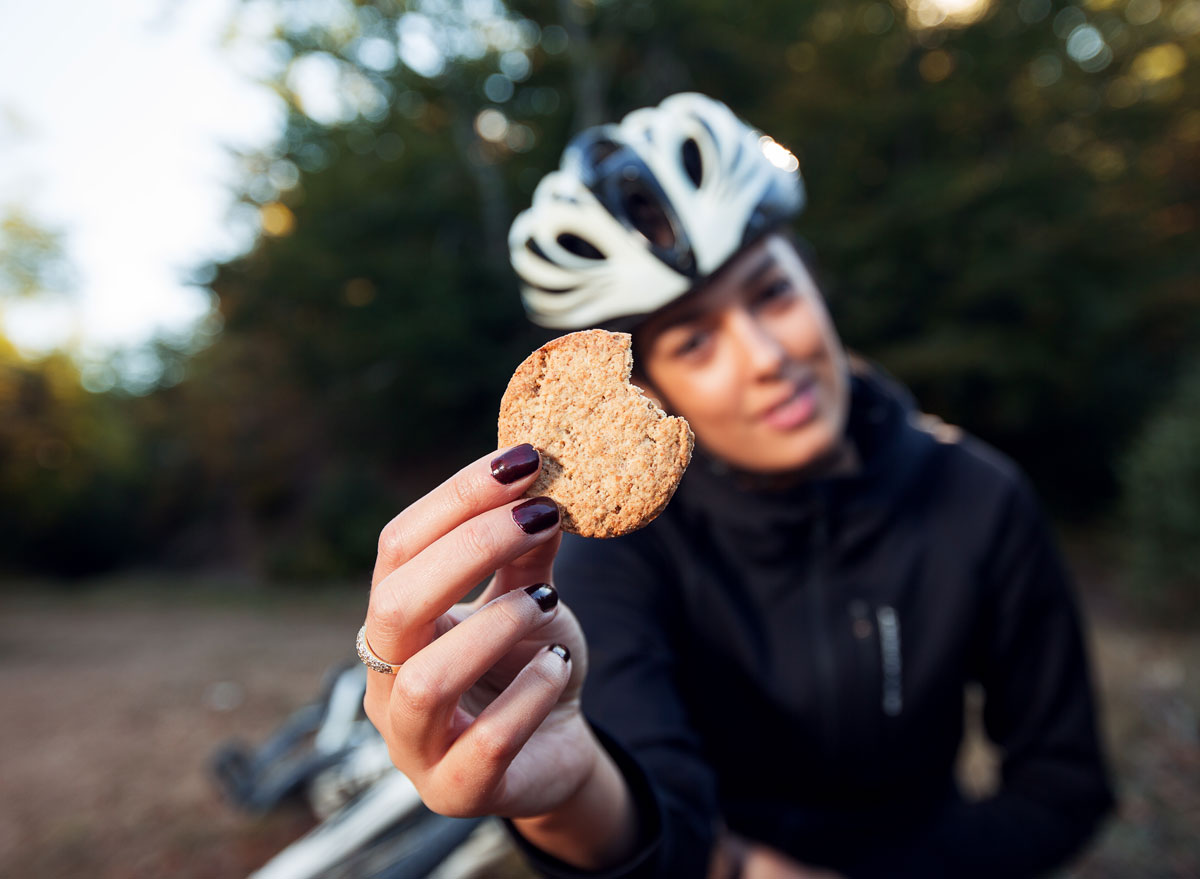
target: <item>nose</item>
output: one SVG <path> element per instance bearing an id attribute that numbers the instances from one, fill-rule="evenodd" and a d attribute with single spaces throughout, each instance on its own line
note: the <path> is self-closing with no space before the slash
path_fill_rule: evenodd
<path id="1" fill-rule="evenodd" d="M 775 378 L 779 376 L 786 358 L 786 352 L 780 340 L 764 326 L 755 314 L 745 309 L 739 309 L 729 316 L 731 333 L 738 347 L 741 358 L 749 376 L 754 379 Z"/>

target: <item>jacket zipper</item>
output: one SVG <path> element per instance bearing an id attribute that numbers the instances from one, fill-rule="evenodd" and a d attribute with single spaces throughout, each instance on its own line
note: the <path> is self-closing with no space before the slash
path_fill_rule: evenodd
<path id="1" fill-rule="evenodd" d="M 882 672 L 882 693 L 881 705 L 883 713 L 894 718 L 902 712 L 903 704 L 901 643 L 899 618 L 894 609 L 886 604 L 878 607 L 876 613 L 880 643 L 880 652 Z"/>
<path id="2" fill-rule="evenodd" d="M 875 613 L 876 608 L 863 599 L 852 599 L 848 605 L 851 637 L 855 646 L 854 681 L 853 698 L 845 702 L 852 713 L 854 741 L 865 766 L 877 773 L 880 748 L 884 733 L 882 719 L 875 700 L 882 682 L 878 629 Z"/>

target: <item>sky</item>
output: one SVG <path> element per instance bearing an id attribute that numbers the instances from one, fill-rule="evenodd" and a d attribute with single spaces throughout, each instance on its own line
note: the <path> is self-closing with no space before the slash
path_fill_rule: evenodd
<path id="1" fill-rule="evenodd" d="M 194 284 L 196 269 L 210 259 L 231 257 L 251 246 L 257 229 L 246 214 L 231 213 L 238 166 L 229 148 L 250 151 L 270 145 L 284 125 L 282 100 L 254 80 L 266 66 L 262 40 L 244 32 L 240 39 L 225 40 L 237 0 L 0 0 L 0 216 L 16 206 L 40 227 L 60 232 L 73 275 L 73 291 L 58 302 L 4 305 L 1 330 L 26 355 L 64 346 L 83 358 L 101 358 L 114 350 L 138 346 L 156 335 L 185 336 L 211 311 L 211 294 Z"/>

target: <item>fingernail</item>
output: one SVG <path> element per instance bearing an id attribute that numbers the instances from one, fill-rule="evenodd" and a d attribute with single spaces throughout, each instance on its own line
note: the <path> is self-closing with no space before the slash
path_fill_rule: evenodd
<path id="1" fill-rule="evenodd" d="M 549 651 L 557 655 L 565 662 L 569 661 L 570 657 L 570 651 L 564 646 L 560 644 L 554 644 L 547 648 Z"/>
<path id="2" fill-rule="evenodd" d="M 491 475 L 502 484 L 508 485 L 535 471 L 539 464 L 540 458 L 538 453 L 530 443 L 523 443 L 508 450 L 490 461 Z"/>
<path id="3" fill-rule="evenodd" d="M 537 497 L 512 508 L 512 516 L 517 525 L 527 534 L 537 533 L 553 526 L 559 521 L 559 511 L 554 501 L 546 497 Z"/>
<path id="4" fill-rule="evenodd" d="M 544 583 L 539 583 L 526 587 L 524 591 L 532 597 L 537 603 L 540 609 L 544 612 L 548 612 L 554 608 L 558 602 L 558 596 L 557 592 L 551 585 Z"/>

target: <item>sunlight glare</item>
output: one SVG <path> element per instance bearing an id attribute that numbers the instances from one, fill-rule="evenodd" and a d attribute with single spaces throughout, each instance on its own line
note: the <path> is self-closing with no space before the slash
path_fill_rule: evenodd
<path id="1" fill-rule="evenodd" d="M 212 293 L 188 280 L 205 260 L 232 258 L 250 248 L 259 229 L 230 218 L 239 167 L 230 150 L 260 150 L 278 134 L 287 112 L 280 98 L 239 72 L 239 46 L 224 39 L 237 0 L 197 4 L 162 4 L 152 0 L 100 5 L 82 0 L 56 2 L 0 4 L 0 105 L 26 122 L 19 130 L 6 130 L 0 167 L 0 205 L 20 205 L 44 227 L 61 231 L 65 257 L 78 281 L 70 296 L 26 303 L 6 310 L 1 331 L 30 356 L 63 346 L 84 358 L 143 343 L 155 335 L 188 336 L 213 309 Z"/>
<path id="2" fill-rule="evenodd" d="M 789 173 L 794 172 L 799 168 L 799 161 L 792 152 L 769 136 L 762 135 L 759 139 L 759 144 L 766 158 L 776 167 Z"/>
<path id="3" fill-rule="evenodd" d="M 945 26 L 954 27 L 965 27 L 981 19 L 991 7 L 991 0 L 906 0 L 909 12 L 908 17 L 910 25 L 926 29 Z"/>

